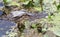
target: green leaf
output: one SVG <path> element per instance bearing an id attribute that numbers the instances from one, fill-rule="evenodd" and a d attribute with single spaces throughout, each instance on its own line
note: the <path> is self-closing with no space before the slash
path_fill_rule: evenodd
<path id="1" fill-rule="evenodd" d="M 36 28 L 36 24 L 32 24 L 32 27 L 35 28 Z"/>
<path id="2" fill-rule="evenodd" d="M 58 11 L 60 9 L 60 5 L 58 5 L 57 7 Z"/>
<path id="3" fill-rule="evenodd" d="M 20 4 L 16 2 L 12 2 L 8 5 L 11 6 L 13 5 L 14 7 L 14 5 L 19 6 L 20 6 Z"/>
<path id="4" fill-rule="evenodd" d="M 27 5 L 29 2 L 30 1 L 27 1 L 23 3 L 23 4 Z"/>
<path id="5" fill-rule="evenodd" d="M 25 5 L 24 3 L 24 7 L 27 8 L 34 7 L 33 2 L 32 1 L 28 1 Z"/>
<path id="6" fill-rule="evenodd" d="M 36 7 L 40 6 L 40 0 L 33 0 L 34 2 L 34 6 L 38 6 Z"/>
<path id="7" fill-rule="evenodd" d="M 46 28 L 42 28 L 42 32 L 46 32 L 48 30 Z"/>
<path id="8" fill-rule="evenodd" d="M 54 26 L 54 27 L 49 29 L 51 32 L 52 30 L 54 34 L 58 36 L 60 36 L 60 27 L 58 26 Z"/>
<path id="9" fill-rule="evenodd" d="M 46 33 L 43 37 L 49 37 Z"/>
<path id="10" fill-rule="evenodd" d="M 30 22 L 28 21 L 26 21 L 24 22 L 25 28 L 29 28 Z"/>
<path id="11" fill-rule="evenodd" d="M 42 11 L 41 8 L 42 7 L 34 7 L 34 9 L 38 11 Z"/>
<path id="12" fill-rule="evenodd" d="M 13 1 L 12 0 L 3 0 L 4 3 L 8 3 Z"/>
<path id="13" fill-rule="evenodd" d="M 58 36 L 60 36 L 60 30 L 59 30 L 52 32 Z"/>

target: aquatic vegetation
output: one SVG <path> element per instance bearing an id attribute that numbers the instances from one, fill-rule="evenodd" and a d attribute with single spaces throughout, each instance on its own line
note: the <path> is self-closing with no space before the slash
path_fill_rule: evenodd
<path id="1" fill-rule="evenodd" d="M 6 33 L 7 37 L 41 37 L 42 36 L 42 37 L 57 37 L 57 36 L 60 37 L 60 29 L 59 28 L 60 28 L 60 2 L 59 2 L 60 0 L 3 0 L 3 3 L 4 3 L 4 7 L 3 7 L 2 11 L 0 10 L 0 18 L 2 20 L 2 19 L 9 20 L 9 21 L 15 22 L 17 24 L 17 27 L 15 27 L 15 29 L 13 28 L 13 30 L 9 32 L 7 31 Z M 0 23 L 4 23 L 4 22 L 0 22 Z M 2 7 L 3 5 L 0 4 Z M 8 24 L 9 27 L 11 26 Z M 6 25 L 3 25 L 3 26 L 6 26 Z M 0 29 L 0 30 L 3 30 L 3 29 Z M 1 27 L 2 25 L 0 24 Z M 51 32 L 48 32 L 51 31 Z M 11 24 L 11 25 L 13 25 Z M 17 29 L 15 30 L 15 29 Z M 50 34 L 50 33 L 52 33 Z M 49 35 L 50 35 L 50 36 Z M 4 37 L 4 36 L 3 37 Z"/>

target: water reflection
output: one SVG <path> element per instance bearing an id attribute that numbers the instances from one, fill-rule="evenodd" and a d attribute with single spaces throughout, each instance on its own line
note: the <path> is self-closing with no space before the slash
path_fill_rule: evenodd
<path id="1" fill-rule="evenodd" d="M 3 13 L 3 11 L 1 11 L 4 6 L 3 2 L 0 2 L 0 17 Z M 2 0 L 0 0 L 0 1 L 1 1 Z"/>
<path id="2" fill-rule="evenodd" d="M 0 3 L 0 7 L 4 6 L 4 4 L 2 3 Z"/>
<path id="3" fill-rule="evenodd" d="M 3 11 L 0 11 L 0 17 L 3 13 Z"/>
<path id="4" fill-rule="evenodd" d="M 5 33 L 10 30 L 11 29 L 13 29 L 10 27 L 17 25 L 13 22 L 4 20 L 0 20 L 0 37 L 7 34 Z"/>

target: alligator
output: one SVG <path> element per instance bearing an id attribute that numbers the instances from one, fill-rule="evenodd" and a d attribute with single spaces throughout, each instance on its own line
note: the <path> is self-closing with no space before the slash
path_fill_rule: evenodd
<path id="1" fill-rule="evenodd" d="M 17 20 L 21 19 L 21 20 L 25 18 L 28 18 L 28 20 L 32 20 L 44 18 L 49 15 L 47 14 L 49 13 L 43 12 L 45 11 L 41 12 L 36 12 L 34 13 L 22 11 L 12 11 L 8 16 L 7 14 L 7 18 L 10 20 L 15 20 L 13 21 Z"/>

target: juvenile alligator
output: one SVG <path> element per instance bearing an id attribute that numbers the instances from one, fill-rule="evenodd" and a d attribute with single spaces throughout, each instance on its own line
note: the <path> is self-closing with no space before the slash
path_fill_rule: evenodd
<path id="1" fill-rule="evenodd" d="M 17 20 L 21 19 L 21 20 L 25 18 L 28 18 L 29 20 L 33 20 L 37 19 L 44 18 L 49 15 L 45 12 L 37 12 L 33 13 L 21 11 L 14 11 L 12 12 L 8 15 L 7 16 L 8 19 L 11 20 Z"/>

